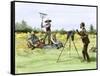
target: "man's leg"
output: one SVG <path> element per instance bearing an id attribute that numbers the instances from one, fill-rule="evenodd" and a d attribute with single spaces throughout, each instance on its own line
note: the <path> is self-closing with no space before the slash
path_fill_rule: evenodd
<path id="1" fill-rule="evenodd" d="M 82 52 L 84 60 L 86 60 L 85 52 L 84 51 L 84 47 Z"/>
<path id="2" fill-rule="evenodd" d="M 87 61 L 90 61 L 90 58 L 87 51 L 88 47 L 88 44 L 85 45 L 85 50 L 84 50 Z"/>
<path id="3" fill-rule="evenodd" d="M 48 31 L 48 44 L 51 44 L 51 33 L 52 32 Z"/>
<path id="4" fill-rule="evenodd" d="M 43 41 L 44 45 L 45 44 L 45 40 L 47 36 L 47 32 L 46 31 Z"/>
<path id="5" fill-rule="evenodd" d="M 85 44 L 84 44 L 82 52 L 84 60 L 86 60 L 85 48 L 86 47 Z"/>

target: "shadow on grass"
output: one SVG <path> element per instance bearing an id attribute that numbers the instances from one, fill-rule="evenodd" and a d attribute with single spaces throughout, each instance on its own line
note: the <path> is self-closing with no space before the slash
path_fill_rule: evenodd
<path id="1" fill-rule="evenodd" d="M 92 62 L 96 61 L 96 57 L 92 57 L 90 58 L 91 62 Z"/>
<path id="2" fill-rule="evenodd" d="M 73 59 L 74 58 L 71 59 L 72 58 L 64 60 L 60 60 L 57 62 L 61 62 L 72 61 Z M 96 57 L 90 57 L 90 61 L 93 62 L 97 61 L 96 60 Z M 81 57 L 76 57 L 76 59 L 80 61 L 81 63 L 83 59 L 82 57 Z"/>

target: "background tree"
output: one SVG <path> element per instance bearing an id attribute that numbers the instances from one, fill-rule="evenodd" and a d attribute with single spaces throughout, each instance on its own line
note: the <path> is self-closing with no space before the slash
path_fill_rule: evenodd
<path id="1" fill-rule="evenodd" d="M 18 21 L 15 25 L 15 31 L 18 32 L 31 32 L 33 30 L 31 26 L 27 25 L 27 22 L 23 20 L 21 20 L 23 21 L 19 23 Z"/>
<path id="2" fill-rule="evenodd" d="M 94 27 L 91 23 L 89 33 L 92 34 L 96 34 L 96 29 L 94 29 Z"/>

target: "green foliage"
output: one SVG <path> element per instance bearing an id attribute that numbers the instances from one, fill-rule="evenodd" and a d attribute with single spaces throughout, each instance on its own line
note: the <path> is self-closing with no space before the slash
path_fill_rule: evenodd
<path id="1" fill-rule="evenodd" d="M 63 29 L 59 30 L 52 31 L 52 33 L 55 33 L 66 34 L 66 31 L 62 28 Z"/>
<path id="2" fill-rule="evenodd" d="M 28 32 L 34 31 L 36 33 L 43 32 L 43 33 L 45 32 L 40 29 L 35 27 L 33 29 L 32 27 L 28 25 L 26 21 L 22 20 L 21 22 L 16 22 L 15 27 L 15 31 L 18 32 L 25 32 L 23 33 Z"/>
<path id="3" fill-rule="evenodd" d="M 61 34 L 66 34 L 66 31 L 63 29 L 62 29 L 58 32 Z"/>
<path id="4" fill-rule="evenodd" d="M 18 32 L 31 32 L 32 31 L 32 27 L 28 25 L 27 24 L 23 19 L 22 22 L 18 23 L 18 21 L 15 25 L 15 31 Z"/>
<path id="5" fill-rule="evenodd" d="M 42 32 L 42 30 L 38 28 L 34 27 L 32 30 L 36 33 Z"/>
<path id="6" fill-rule="evenodd" d="M 92 34 L 96 34 L 96 29 L 94 29 L 94 27 L 91 23 L 89 33 Z"/>

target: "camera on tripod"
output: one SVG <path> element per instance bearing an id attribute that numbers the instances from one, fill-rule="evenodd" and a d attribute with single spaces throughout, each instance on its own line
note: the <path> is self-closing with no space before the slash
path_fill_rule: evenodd
<path id="1" fill-rule="evenodd" d="M 75 45 L 75 42 L 74 42 L 74 35 L 75 35 L 75 31 L 73 30 L 67 32 L 67 38 L 64 44 L 63 49 L 61 51 L 59 55 L 57 60 L 57 63 L 59 60 L 63 51 L 64 51 L 64 48 L 65 48 L 66 44 L 68 41 L 69 40 L 69 50 L 71 50 L 71 41 L 73 42 L 73 44 L 79 58 L 80 56 L 78 52 L 76 45 Z M 69 39 L 70 39 L 70 40 Z"/>
<path id="2" fill-rule="evenodd" d="M 70 37 L 73 42 L 74 40 L 75 31 L 73 30 L 69 31 L 67 33 L 67 41 Z"/>

